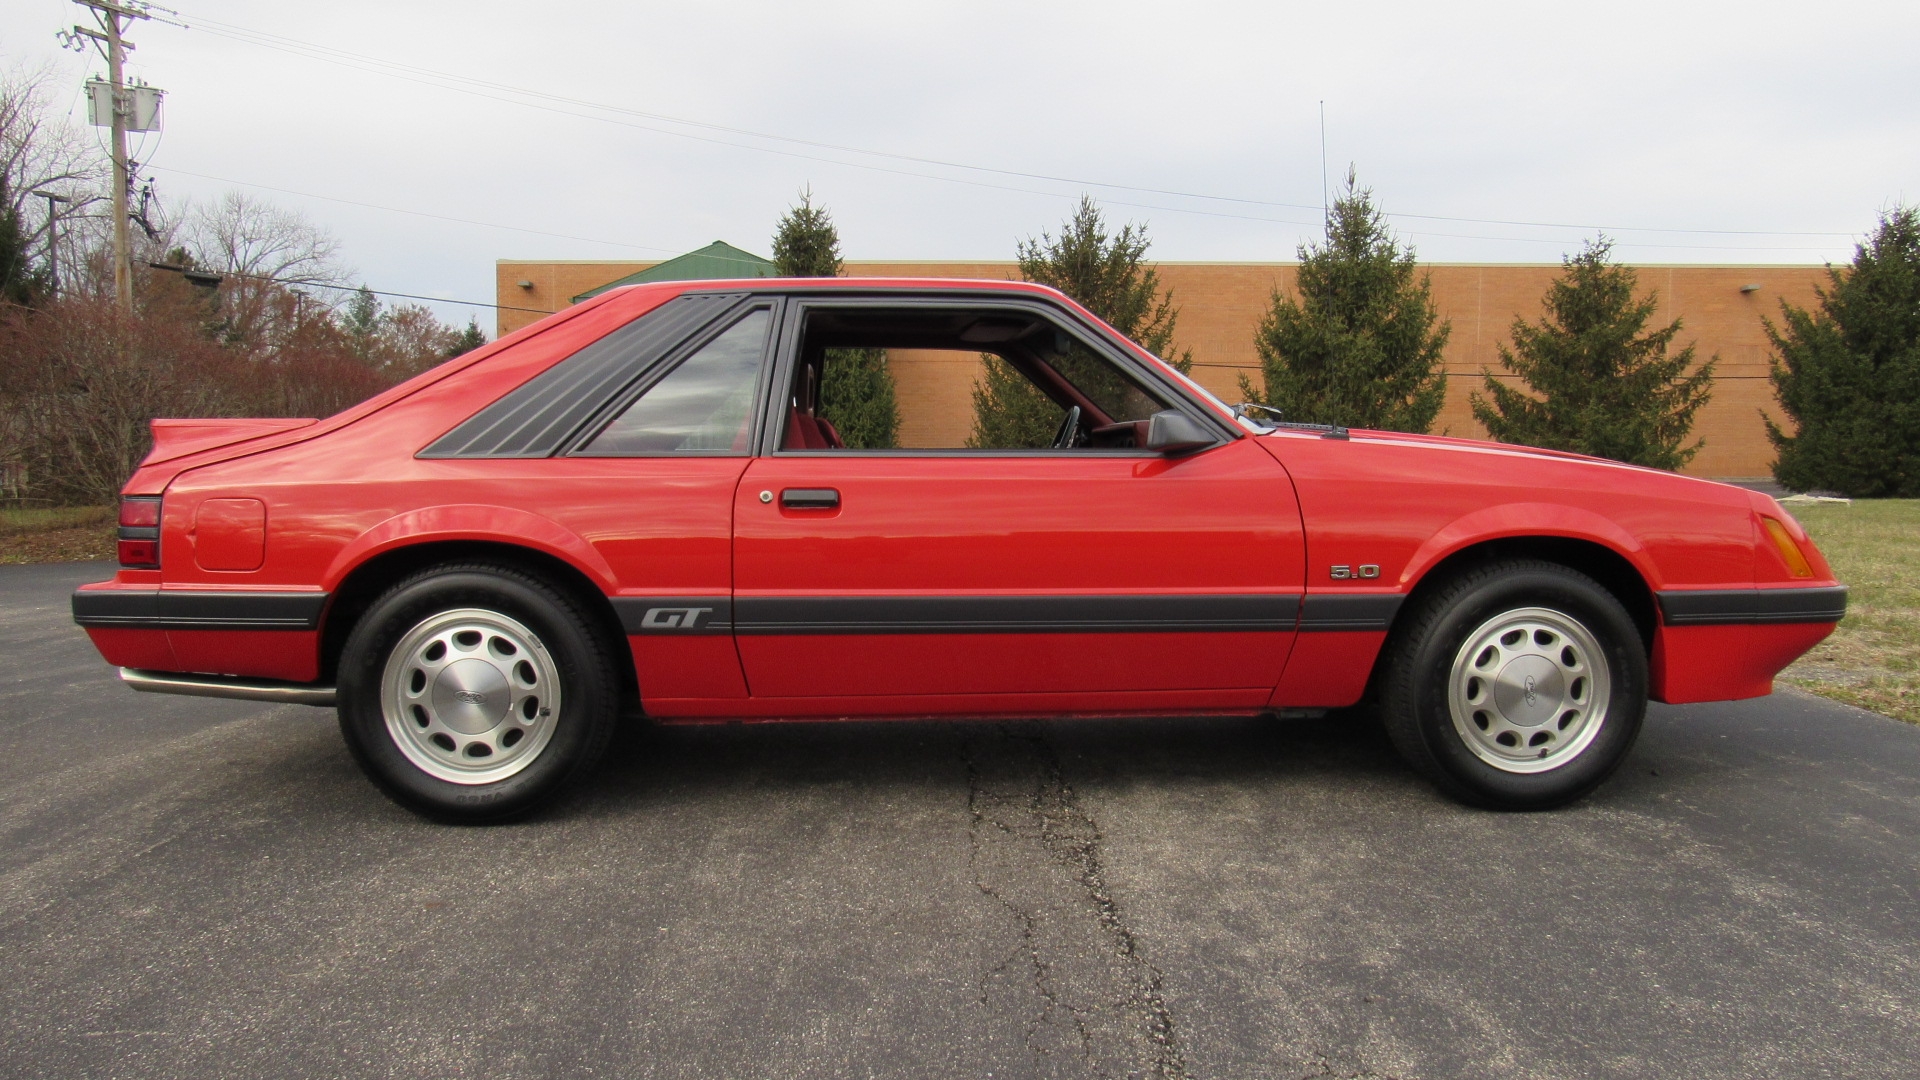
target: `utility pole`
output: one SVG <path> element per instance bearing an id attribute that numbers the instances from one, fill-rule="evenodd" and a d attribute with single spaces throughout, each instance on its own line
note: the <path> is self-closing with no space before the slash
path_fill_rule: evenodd
<path id="1" fill-rule="evenodd" d="M 57 258 L 57 228 L 58 204 L 70 203 L 71 199 L 48 190 L 34 190 L 31 194 L 46 200 L 48 205 L 48 255 L 50 286 L 52 294 L 57 297 L 59 293 L 59 280 Z"/>
<path id="2" fill-rule="evenodd" d="M 112 202 L 115 294 L 117 304 L 124 312 L 131 313 L 133 308 L 131 257 L 128 212 L 130 177 L 126 137 L 133 108 L 124 80 L 124 55 L 135 46 L 123 38 L 123 19 L 148 19 L 146 10 L 109 0 L 73 0 L 78 4 L 91 10 L 99 23 L 100 31 L 77 25 L 73 29 L 74 38 L 91 38 L 101 47 L 107 61 L 111 96 L 112 182 Z"/>

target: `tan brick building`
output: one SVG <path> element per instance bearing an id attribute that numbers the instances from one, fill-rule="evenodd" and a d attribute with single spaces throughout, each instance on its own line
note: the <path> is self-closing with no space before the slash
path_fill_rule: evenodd
<path id="1" fill-rule="evenodd" d="M 1699 358 L 1720 357 L 1713 399 L 1699 416 L 1693 433 L 1706 443 L 1685 472 L 1715 478 L 1767 477 L 1775 453 L 1765 437 L 1761 414 L 1780 417 L 1767 375 L 1768 345 L 1760 318 L 1778 316 L 1780 300 L 1807 307 L 1826 275 L 1822 266 L 1639 266 L 1640 288 L 1658 291 L 1660 321 L 1685 320 L 1679 343 L 1696 342 Z M 1499 369 L 1497 351 L 1515 317 L 1538 318 L 1545 289 L 1562 268 L 1557 264 L 1428 264 L 1438 310 L 1453 326 L 1446 354 L 1449 396 L 1434 431 L 1482 438 L 1485 433 L 1469 412 L 1468 393 L 1481 387 L 1481 368 Z M 1156 264 L 1180 311 L 1176 342 L 1194 352 L 1196 379 L 1228 401 L 1241 400 L 1236 381 L 1243 372 L 1258 384 L 1258 362 L 1252 338 L 1275 289 L 1291 290 L 1296 267 L 1293 263 L 1162 263 Z M 572 298 L 654 264 L 642 262 L 501 261 L 497 265 L 498 331 L 506 334 L 568 304 Z M 848 262 L 847 275 L 1003 279 L 1016 276 L 1009 262 Z M 954 368 L 933 385 L 899 387 L 902 394 L 951 396 L 951 415 L 970 416 L 967 393 L 973 373 Z"/>

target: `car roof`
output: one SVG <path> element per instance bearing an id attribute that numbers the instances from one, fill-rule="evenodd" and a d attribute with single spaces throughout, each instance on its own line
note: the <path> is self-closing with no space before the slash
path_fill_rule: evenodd
<path id="1" fill-rule="evenodd" d="M 1050 286 L 1031 282 L 999 279 L 882 277 L 789 277 L 785 278 L 699 279 L 633 284 L 611 291 L 606 295 L 652 293 L 678 294 L 693 292 L 756 292 L 893 291 L 962 293 L 983 291 L 1022 294 L 1063 302 L 1079 309 L 1066 294 Z"/>

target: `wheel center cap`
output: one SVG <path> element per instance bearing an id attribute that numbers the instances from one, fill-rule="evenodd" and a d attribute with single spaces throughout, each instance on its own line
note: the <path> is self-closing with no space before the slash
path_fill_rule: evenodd
<path id="1" fill-rule="evenodd" d="M 509 687 L 503 674 L 493 665 L 484 660 L 469 658 L 450 663 L 436 678 L 433 690 L 433 701 L 436 714 L 446 726 L 463 734 L 481 734 L 497 726 L 510 705 Z"/>
<path id="2" fill-rule="evenodd" d="M 1534 727 L 1554 717 L 1562 705 L 1565 688 L 1564 677 L 1559 667 L 1546 657 L 1535 655 L 1526 655 L 1515 658 L 1504 665 L 1495 680 L 1493 689 L 1495 701 L 1503 716 L 1512 724 L 1522 727 Z"/>

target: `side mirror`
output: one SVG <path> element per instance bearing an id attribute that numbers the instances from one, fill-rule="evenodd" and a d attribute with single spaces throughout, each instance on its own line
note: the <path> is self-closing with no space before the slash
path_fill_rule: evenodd
<path id="1" fill-rule="evenodd" d="M 1186 414 L 1177 410 L 1165 410 L 1152 415 L 1149 421 L 1146 448 L 1169 456 L 1174 456 L 1214 446 L 1219 440 L 1216 436 Z"/>

